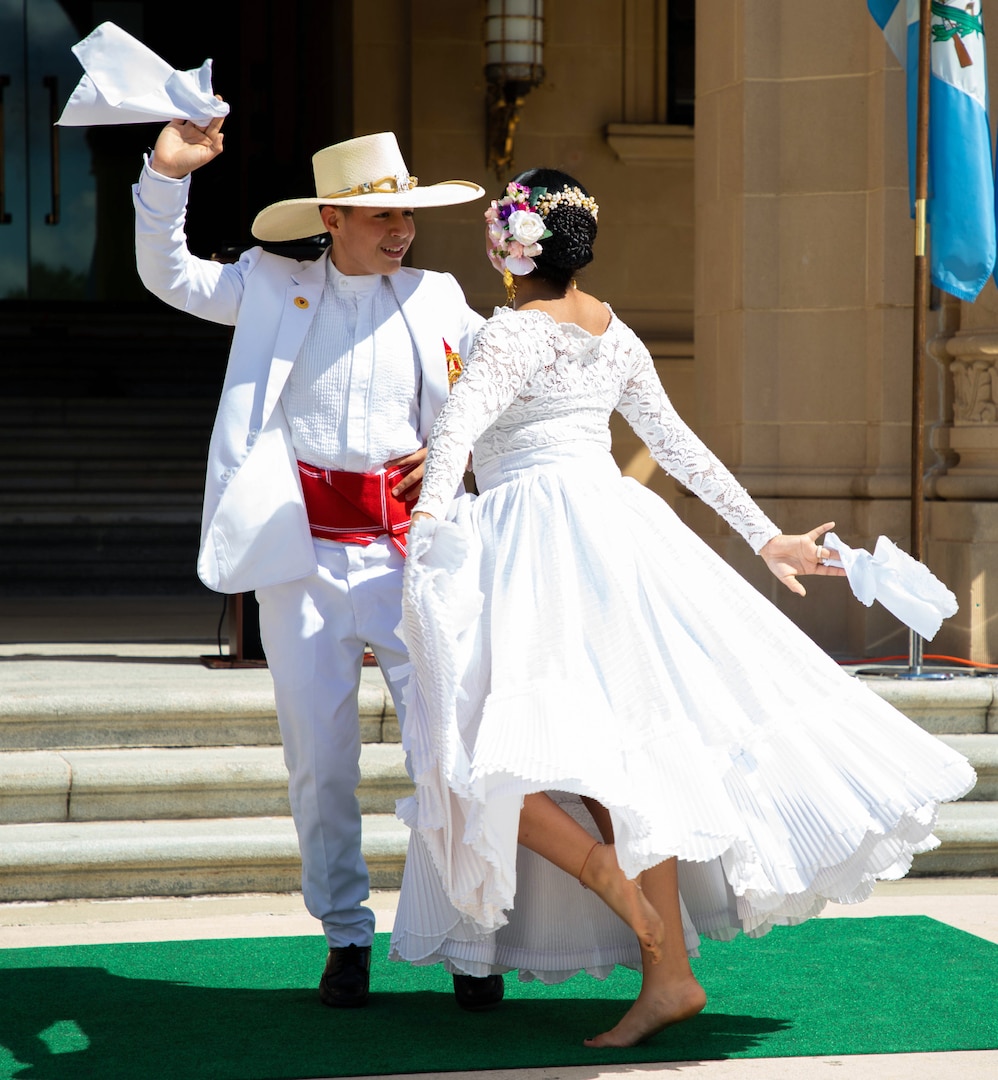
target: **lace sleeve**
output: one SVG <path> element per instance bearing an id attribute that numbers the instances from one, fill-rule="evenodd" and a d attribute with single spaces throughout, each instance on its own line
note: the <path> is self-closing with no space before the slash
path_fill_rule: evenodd
<path id="1" fill-rule="evenodd" d="M 747 541 L 756 553 L 780 530 L 762 511 L 727 468 L 692 431 L 679 416 L 662 386 L 649 353 L 636 336 L 631 343 L 630 373 L 617 408 L 648 447 L 658 464 L 714 510 Z"/>
<path id="2" fill-rule="evenodd" d="M 523 327 L 500 311 L 484 325 L 476 337 L 462 374 L 455 384 L 434 425 L 428 441 L 428 454 L 420 498 L 414 510 L 442 518 L 454 496 L 475 442 L 506 409 L 541 365 L 541 351 Z"/>

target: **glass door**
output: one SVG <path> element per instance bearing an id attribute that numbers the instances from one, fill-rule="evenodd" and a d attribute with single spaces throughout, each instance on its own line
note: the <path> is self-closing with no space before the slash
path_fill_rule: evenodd
<path id="1" fill-rule="evenodd" d="M 82 36 L 57 0 L 0 0 L 0 300 L 93 300 L 92 271 L 96 233 L 96 190 L 87 129 L 58 127 L 54 124 L 83 71 L 70 49 Z"/>

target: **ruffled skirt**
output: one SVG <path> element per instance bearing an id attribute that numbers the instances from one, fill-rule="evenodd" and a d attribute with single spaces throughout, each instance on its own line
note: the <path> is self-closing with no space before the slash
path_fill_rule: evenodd
<path id="1" fill-rule="evenodd" d="M 566 874 L 517 845 L 518 814 L 524 794 L 548 790 L 598 836 L 578 797 L 591 796 L 610 810 L 619 863 L 629 877 L 676 855 L 688 950 L 694 954 L 699 933 L 723 940 L 804 921 L 830 900 L 848 904 L 867 898 L 875 880 L 903 877 L 914 854 L 937 846 L 932 834 L 938 802 L 960 798 L 976 781 L 968 762 L 851 677 L 683 524 L 663 501 L 633 480 L 622 478 L 609 453 L 582 443 L 511 454 L 476 474 L 481 494 L 457 499 L 447 522 L 417 522 L 410 533 L 401 628 L 412 659 L 403 736 L 417 792 L 398 811 L 413 831 L 392 944 L 392 957 L 478 975 L 519 968 L 522 976 L 558 981 L 582 969 L 602 977 L 617 963 L 640 966 L 639 952 L 628 927 Z"/>

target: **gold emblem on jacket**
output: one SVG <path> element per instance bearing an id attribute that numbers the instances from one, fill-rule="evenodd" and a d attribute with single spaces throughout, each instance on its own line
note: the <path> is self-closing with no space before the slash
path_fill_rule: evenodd
<path id="1" fill-rule="evenodd" d="M 443 342 L 445 356 L 447 365 L 448 379 L 449 384 L 452 385 L 460 376 L 463 370 L 463 365 L 461 357 L 456 351 L 452 350 L 445 338 Z"/>

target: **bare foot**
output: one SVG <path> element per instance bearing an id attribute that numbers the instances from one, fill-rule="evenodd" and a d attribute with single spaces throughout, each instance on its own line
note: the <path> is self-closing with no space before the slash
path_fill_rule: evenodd
<path id="1" fill-rule="evenodd" d="M 647 951 L 653 963 L 659 963 L 665 931 L 662 919 L 645 897 L 636 881 L 628 879 L 618 865 L 614 845 L 600 844 L 593 849 L 584 866 L 580 881 L 599 896 L 635 933 L 642 948 Z"/>
<path id="2" fill-rule="evenodd" d="M 674 986 L 660 988 L 653 992 L 642 990 L 632 1007 L 612 1029 L 595 1037 L 584 1040 L 584 1045 L 591 1047 L 629 1047 L 643 1042 L 668 1026 L 690 1018 L 700 1012 L 706 1005 L 706 994 L 691 974 Z"/>

